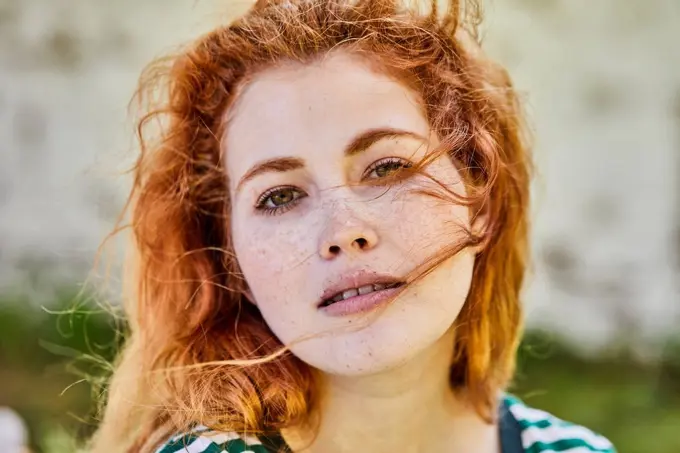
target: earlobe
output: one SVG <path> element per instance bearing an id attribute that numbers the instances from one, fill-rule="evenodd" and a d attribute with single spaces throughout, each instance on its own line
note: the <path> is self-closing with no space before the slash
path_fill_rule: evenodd
<path id="1" fill-rule="evenodd" d="M 472 222 L 471 229 L 473 236 L 482 239 L 479 243 L 475 245 L 470 247 L 474 254 L 474 255 L 478 255 L 483 252 L 488 244 L 488 216 L 483 210 L 474 217 Z"/>
<path id="2" fill-rule="evenodd" d="M 488 242 L 484 237 L 478 244 L 470 247 L 470 248 L 475 256 L 479 255 L 485 250 L 487 245 L 488 245 Z"/>

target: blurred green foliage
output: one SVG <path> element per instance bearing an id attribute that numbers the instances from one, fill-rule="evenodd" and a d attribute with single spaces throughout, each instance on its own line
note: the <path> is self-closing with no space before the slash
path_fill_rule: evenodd
<path id="1" fill-rule="evenodd" d="M 99 388 L 95 384 L 110 371 L 110 365 L 121 342 L 122 323 L 110 312 L 90 302 L 86 296 L 77 296 L 71 291 L 66 290 L 58 293 L 54 303 L 47 309 L 37 306 L 25 297 L 7 296 L 0 298 L 0 406 L 7 406 L 17 411 L 28 424 L 33 450 L 37 453 L 64 453 L 74 451 L 73 443 L 69 449 L 63 446 L 68 445 L 67 433 L 82 438 L 90 435 L 96 427 L 94 397 Z"/>
<path id="2" fill-rule="evenodd" d="M 64 291 L 49 311 L 35 306 L 29 300 L 19 297 L 0 298 L 0 406 L 9 406 L 21 414 L 29 425 L 33 451 L 40 453 L 67 453 L 75 450 L 74 438 L 88 437 L 96 427 L 96 413 L 92 399 L 102 388 L 90 384 L 98 376 L 105 376 L 110 370 L 109 365 L 122 340 L 119 333 L 125 325 L 110 312 L 90 303 L 83 297 L 74 297 L 72 292 Z M 535 407 L 547 410 L 562 418 L 585 425 L 609 437 L 622 453 L 680 453 L 680 342 L 669 343 L 662 360 L 651 365 L 638 362 L 623 348 L 596 359 L 586 359 L 571 351 L 564 343 L 544 332 L 529 332 L 525 337 L 520 353 L 516 382 L 511 391 Z"/>

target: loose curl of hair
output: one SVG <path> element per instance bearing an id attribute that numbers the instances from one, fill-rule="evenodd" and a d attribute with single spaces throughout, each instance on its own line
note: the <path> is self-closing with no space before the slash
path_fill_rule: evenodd
<path id="1" fill-rule="evenodd" d="M 477 29 L 482 16 L 477 1 L 449 0 L 443 9 L 430 0 L 424 9 L 395 0 L 260 0 L 239 18 L 200 37 L 176 55 L 153 62 L 142 75 L 138 97 L 143 108 L 137 131 L 142 150 L 134 169 L 134 185 L 124 213 L 130 213 L 134 253 L 128 265 L 126 311 L 130 332 L 107 390 L 104 418 L 90 445 L 92 452 L 149 452 L 167 436 L 200 423 L 215 429 L 253 434 L 276 431 L 305 421 L 317 399 L 312 369 L 285 349 L 268 327 L 257 309 L 243 298 L 246 287 L 231 243 L 229 195 L 221 144 L 225 133 L 225 115 L 242 88 L 259 71 L 286 63 L 307 64 L 340 49 L 355 54 L 406 84 L 419 95 L 433 130 L 441 137 L 442 147 L 460 167 L 470 191 L 469 199 L 456 199 L 484 213 L 485 227 L 479 235 L 470 234 L 466 245 L 484 244 L 475 261 L 471 291 L 455 324 L 456 336 L 450 372 L 452 388 L 463 389 L 481 417 L 492 423 L 498 392 L 506 388 L 512 378 L 522 322 L 519 296 L 528 258 L 527 244 L 530 159 L 518 97 L 505 71 L 482 54 Z M 461 250 L 458 246 L 432 262 L 440 262 Z"/>

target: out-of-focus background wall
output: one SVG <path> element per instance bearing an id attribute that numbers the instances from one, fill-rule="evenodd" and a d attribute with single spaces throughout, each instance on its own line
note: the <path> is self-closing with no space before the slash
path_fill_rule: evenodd
<path id="1" fill-rule="evenodd" d="M 597 429 L 612 438 L 622 452 L 678 453 L 680 442 L 680 347 L 680 179 L 680 2 L 676 0 L 497 0 L 486 3 L 485 45 L 508 69 L 523 94 L 536 140 L 537 179 L 534 188 L 534 273 L 527 286 L 526 307 L 530 331 L 524 346 L 515 391 L 535 405 Z M 95 251 L 121 209 L 130 180 L 119 174 L 134 156 L 131 125 L 126 109 L 143 64 L 226 19 L 224 12 L 233 0 L 0 0 L 0 408 L 0 446 L 5 432 L 41 453 L 73 451 L 73 435 L 86 435 L 93 427 L 89 387 L 79 379 L 110 359 L 116 344 L 110 316 L 80 298 L 81 310 L 64 315 L 54 314 L 73 307 L 74 297 L 91 271 Z M 9 409 L 26 420 L 26 431 Z M 91 360 L 82 368 L 84 352 Z"/>

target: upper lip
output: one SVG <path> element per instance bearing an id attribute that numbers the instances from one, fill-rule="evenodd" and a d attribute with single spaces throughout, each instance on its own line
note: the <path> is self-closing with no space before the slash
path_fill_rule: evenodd
<path id="1" fill-rule="evenodd" d="M 385 285 L 404 282 L 397 277 L 386 274 L 381 274 L 365 270 L 359 270 L 343 274 L 333 279 L 324 287 L 324 291 L 317 305 L 323 304 L 323 302 L 332 298 L 343 291 L 372 284 L 385 284 Z"/>

